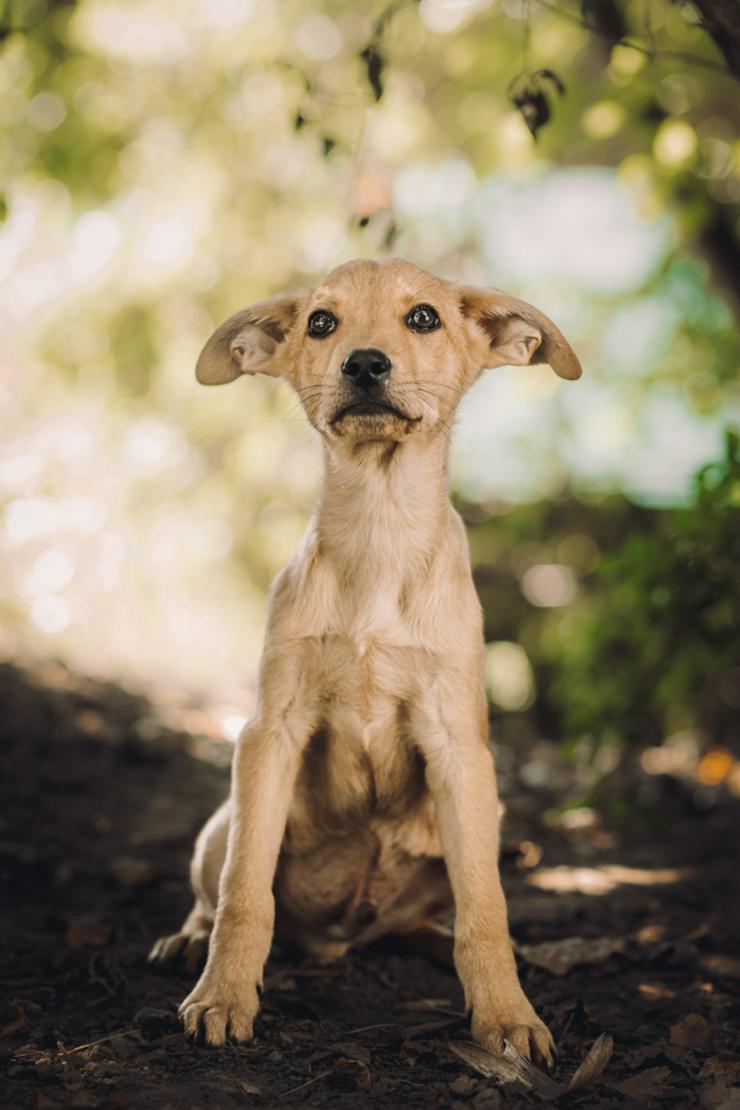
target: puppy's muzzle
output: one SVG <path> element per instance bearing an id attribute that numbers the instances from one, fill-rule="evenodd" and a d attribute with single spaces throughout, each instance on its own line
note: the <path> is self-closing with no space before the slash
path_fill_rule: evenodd
<path id="1" fill-rule="evenodd" d="M 335 424 L 347 417 L 386 419 L 390 417 L 414 422 L 419 419 L 411 416 L 398 405 L 393 395 L 391 378 L 392 362 L 382 350 L 375 348 L 354 349 L 344 360 L 341 366 L 343 402 L 330 423 Z"/>
<path id="2" fill-rule="evenodd" d="M 354 389 L 367 393 L 377 392 L 379 387 L 383 387 L 389 378 L 391 371 L 391 361 L 384 352 L 376 348 L 354 349 L 344 360 L 342 364 L 342 374 L 346 381 L 351 384 Z"/>

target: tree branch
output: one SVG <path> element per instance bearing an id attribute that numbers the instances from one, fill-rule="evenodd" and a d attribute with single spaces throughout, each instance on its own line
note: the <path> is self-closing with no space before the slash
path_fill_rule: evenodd
<path id="1" fill-rule="evenodd" d="M 693 65 L 730 76 L 740 76 L 740 68 L 735 68 L 730 64 L 730 71 L 726 66 L 711 59 L 687 52 L 671 50 L 654 49 L 631 38 L 624 37 L 618 40 L 614 39 L 611 33 L 603 30 L 590 21 L 564 9 L 550 0 L 535 0 L 539 5 L 568 21 L 594 34 L 607 38 L 612 46 L 619 45 L 633 49 L 651 59 L 668 59 Z M 736 18 L 740 19 L 740 11 L 737 0 L 697 0 L 697 6 L 701 7 L 705 4 L 709 7 L 726 5 L 728 12 L 731 7 L 737 14 Z M 735 31 L 737 58 L 740 63 L 740 22 Z M 705 20 L 704 25 L 719 47 L 723 49 Z"/>

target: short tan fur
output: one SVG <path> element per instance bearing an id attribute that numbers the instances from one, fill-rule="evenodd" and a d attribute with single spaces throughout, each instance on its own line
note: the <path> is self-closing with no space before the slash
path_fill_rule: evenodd
<path id="1" fill-rule="evenodd" d="M 180 1009 L 187 1031 L 215 1044 L 251 1038 L 265 962 L 275 933 L 325 961 L 389 932 L 404 933 L 455 901 L 454 957 L 478 1042 L 499 1051 L 507 1040 L 522 1053 L 551 1059 L 554 1042 L 519 986 L 498 865 L 498 800 L 482 681 L 483 645 L 481 609 L 474 589 L 463 522 L 448 501 L 447 460 L 452 419 L 462 396 L 486 367 L 545 361 L 563 378 L 576 379 L 582 373 L 576 355 L 553 323 L 536 308 L 496 290 L 463 286 L 441 280 L 405 261 L 356 261 L 340 266 L 312 290 L 273 298 L 237 313 L 218 328 L 199 357 L 198 380 L 216 386 L 255 372 L 283 377 L 292 385 L 323 442 L 325 479 L 301 549 L 273 583 L 256 710 L 236 743 L 230 796 L 198 837 L 191 872 L 196 904 L 179 933 L 156 942 L 153 960 L 183 955 L 193 967 L 208 946 L 206 969 Z"/>

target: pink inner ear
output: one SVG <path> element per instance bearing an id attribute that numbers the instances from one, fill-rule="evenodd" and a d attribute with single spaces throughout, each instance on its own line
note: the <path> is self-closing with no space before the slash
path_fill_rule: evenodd
<path id="1" fill-rule="evenodd" d="M 519 317 L 511 317 L 503 321 L 492 342 L 492 347 L 505 363 L 515 365 L 527 365 L 542 341 L 541 333 L 528 322 Z"/>
<path id="2" fill-rule="evenodd" d="M 230 344 L 230 353 L 243 373 L 260 368 L 274 354 L 276 343 L 265 332 L 262 327 L 254 325 L 246 325 L 232 340 Z"/>
<path id="3" fill-rule="evenodd" d="M 582 372 L 577 356 L 552 320 L 532 305 L 495 289 L 487 290 L 468 288 L 461 290 L 459 305 L 462 315 L 475 321 L 489 339 L 492 356 L 489 366 L 505 364 L 524 365 L 532 362 L 549 364 L 560 377 L 572 380 L 578 379 Z"/>

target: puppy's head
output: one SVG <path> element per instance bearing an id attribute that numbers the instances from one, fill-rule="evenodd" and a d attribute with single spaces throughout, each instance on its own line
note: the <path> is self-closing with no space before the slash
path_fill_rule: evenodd
<path id="1" fill-rule="evenodd" d="M 552 321 L 534 307 L 497 290 L 463 286 L 439 279 L 403 260 L 380 262 L 358 260 L 337 268 L 312 290 L 273 298 L 236 313 L 218 328 L 201 352 L 196 371 L 199 382 L 219 385 L 255 371 L 286 378 L 297 392 L 310 421 L 324 437 L 340 442 L 399 441 L 409 436 L 445 430 L 462 395 L 483 369 L 505 364 L 548 363 L 562 378 L 577 379 L 582 370 L 573 350 Z"/>

